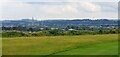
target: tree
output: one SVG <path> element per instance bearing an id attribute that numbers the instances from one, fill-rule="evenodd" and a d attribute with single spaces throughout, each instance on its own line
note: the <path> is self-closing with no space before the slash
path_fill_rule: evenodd
<path id="1" fill-rule="evenodd" d="M 100 29 L 98 33 L 101 34 L 104 32 L 101 30 Z"/>

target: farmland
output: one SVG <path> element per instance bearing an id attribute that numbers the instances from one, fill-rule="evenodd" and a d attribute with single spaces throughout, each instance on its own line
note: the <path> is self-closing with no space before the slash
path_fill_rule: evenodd
<path id="1" fill-rule="evenodd" d="M 102 34 L 100 35 L 85 35 L 69 36 L 48 36 L 32 37 L 19 37 L 7 38 L 3 38 L 2 41 L 3 47 L 2 45 L 3 50 L 2 48 L 3 55 L 117 55 L 118 53 L 118 34 Z"/>

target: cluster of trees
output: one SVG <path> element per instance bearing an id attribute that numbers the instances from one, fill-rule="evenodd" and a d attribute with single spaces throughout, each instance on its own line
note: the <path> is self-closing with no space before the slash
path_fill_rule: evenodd
<path id="1" fill-rule="evenodd" d="M 84 35 L 89 34 L 87 35 L 91 34 L 89 35 L 102 34 L 115 34 L 120 33 L 120 30 L 97 30 L 93 31 L 89 30 L 77 30 L 67 31 L 53 30 L 42 30 L 44 31 L 34 32 L 22 32 L 18 31 L 20 32 L 16 31 L 3 31 L 2 33 L 2 37 L 25 37 L 38 36 L 58 36 L 63 35 L 61 36 L 68 35 Z"/>
<path id="2" fill-rule="evenodd" d="M 29 32 L 27 31 L 36 32 L 44 30 L 51 30 L 55 29 L 62 30 L 66 30 L 64 31 L 72 29 L 77 30 L 105 30 L 118 29 L 117 26 L 101 25 L 102 26 L 90 26 L 80 25 L 82 26 L 74 25 L 70 25 L 64 26 L 66 25 L 62 25 L 60 26 L 53 26 L 55 27 L 49 26 L 43 27 L 39 26 L 27 27 L 20 26 L 14 27 L 6 27 L 4 26 L 0 27 L 3 31 L 9 31 L 13 30 L 20 31 L 25 31 Z M 108 27 L 109 27 L 109 28 L 108 29 Z M 113 27 L 115 28 L 112 28 Z"/>
<path id="3" fill-rule="evenodd" d="M 17 26 L 19 27 L 4 27 L 3 25 L 2 30 L 7 31 L 15 30 L 20 31 L 39 31 L 41 30 L 37 28 L 25 27 Z"/>

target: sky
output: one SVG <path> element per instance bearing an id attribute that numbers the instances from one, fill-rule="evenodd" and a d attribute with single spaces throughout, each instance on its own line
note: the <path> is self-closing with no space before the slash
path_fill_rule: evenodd
<path id="1" fill-rule="evenodd" d="M 25 19 L 34 17 L 35 19 L 40 20 L 49 20 L 56 19 L 54 20 L 61 19 L 89 19 L 87 18 L 92 19 L 117 19 L 118 17 L 118 4 L 119 0 L 10 0 L 12 1 L 8 0 L 2 0 L 4 1 L 0 1 L 0 20 L 14 20 Z"/>

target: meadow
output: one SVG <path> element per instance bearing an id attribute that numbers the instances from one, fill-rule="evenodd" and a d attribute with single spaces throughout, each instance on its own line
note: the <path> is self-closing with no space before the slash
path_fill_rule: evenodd
<path id="1" fill-rule="evenodd" d="M 3 55 L 118 55 L 118 34 L 103 34 L 99 35 L 85 35 L 69 36 L 49 36 L 33 37 L 19 37 L 7 38 L 3 38 L 2 41 L 3 46 L 1 47 L 3 48 L 2 51 Z"/>

